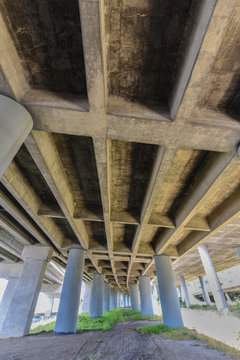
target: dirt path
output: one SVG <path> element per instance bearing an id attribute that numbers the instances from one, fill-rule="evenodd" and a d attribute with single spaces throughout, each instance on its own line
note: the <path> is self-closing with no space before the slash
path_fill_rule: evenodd
<path id="1" fill-rule="evenodd" d="M 198 341 L 180 341 L 165 339 L 157 335 L 143 335 L 136 331 L 136 327 L 148 325 L 155 322 L 138 321 L 116 324 L 110 331 L 82 331 L 75 335 L 61 336 L 56 336 L 51 333 L 47 334 L 32 335 L 21 338 L 5 339 L 0 340 L 0 360 L 89 360 L 124 360 L 190 360 L 230 360 L 231 358 L 227 355 L 207 348 Z"/>

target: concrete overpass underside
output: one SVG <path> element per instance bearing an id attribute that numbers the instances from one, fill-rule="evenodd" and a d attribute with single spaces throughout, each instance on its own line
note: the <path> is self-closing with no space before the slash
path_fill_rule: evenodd
<path id="1" fill-rule="evenodd" d="M 64 268 L 68 258 L 68 249 L 79 244 L 87 250 L 83 276 L 86 281 L 92 281 L 94 272 L 102 273 L 112 287 L 128 291 L 130 284 L 138 282 L 138 275 L 157 276 L 153 256 L 164 254 L 170 256 L 176 276 L 183 275 L 189 281 L 204 273 L 196 247 L 205 242 L 218 271 L 239 263 L 234 247 L 240 246 L 240 157 L 237 151 L 240 138 L 239 103 L 240 0 L 182 1 L 162 1 L 94 0 L 16 1 L 0 0 L 0 32 L 0 89 L 2 94 L 15 100 L 24 106 L 33 118 L 33 129 L 1 178 L 0 191 L 0 256 L 3 262 L 15 263 L 22 260 L 23 246 L 41 244 L 53 247 L 52 262 Z"/>

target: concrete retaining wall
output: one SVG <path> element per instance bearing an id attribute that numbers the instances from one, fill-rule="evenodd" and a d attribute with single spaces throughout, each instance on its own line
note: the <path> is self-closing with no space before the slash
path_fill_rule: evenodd
<path id="1" fill-rule="evenodd" d="M 196 330 L 197 332 L 220 341 L 230 346 L 240 350 L 240 339 L 238 339 L 238 334 L 240 331 L 240 319 L 235 316 L 231 314 L 228 315 L 224 314 L 222 315 L 214 311 L 209 310 L 205 310 L 189 309 L 182 308 L 181 310 L 185 327 Z"/>

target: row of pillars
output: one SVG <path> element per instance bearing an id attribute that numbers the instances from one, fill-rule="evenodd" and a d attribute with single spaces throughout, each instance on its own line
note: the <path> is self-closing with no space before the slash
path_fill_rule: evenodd
<path id="1" fill-rule="evenodd" d="M 47 263 L 51 258 L 53 250 L 47 247 L 34 245 L 25 247 L 22 255 L 24 262 L 21 272 L 18 279 L 15 283 L 9 282 L 2 303 L 6 310 L 2 320 L 0 336 L 22 336 L 28 334 L 30 328 Z M 131 306 L 131 310 L 139 310 L 140 306 L 142 315 L 153 315 L 153 309 L 150 285 L 150 278 L 146 276 L 139 276 L 140 304 L 139 301 L 138 284 L 130 284 L 130 295 L 111 288 L 109 284 L 104 282 L 104 275 L 95 273 L 94 276 L 91 294 L 89 289 L 86 289 L 90 303 L 90 317 L 95 317 L 102 316 L 104 311 L 109 311 L 112 307 L 127 306 Z M 62 334 L 75 333 L 76 329 L 85 257 L 85 250 L 77 247 L 69 250 L 68 262 L 66 269 L 55 327 L 55 334 Z M 169 326 L 178 327 L 183 326 L 171 262 L 170 257 L 163 255 L 155 257 L 156 268 L 158 277 L 158 282 L 164 323 Z"/>
<path id="2" fill-rule="evenodd" d="M 67 334 L 76 332 L 76 328 L 78 311 L 85 251 L 81 249 L 70 249 L 67 267 L 64 281 L 62 289 L 62 293 L 54 331 L 57 334 Z M 176 327 L 182 327 L 183 325 L 173 272 L 170 257 L 163 255 L 155 256 L 155 260 L 163 317 L 163 321 L 167 326 Z M 130 295 L 121 293 L 110 287 L 110 284 L 104 282 L 104 275 L 96 273 L 94 275 L 90 305 L 90 317 L 103 317 L 103 311 L 109 311 L 112 307 L 127 306 L 131 306 L 131 310 L 139 310 L 139 303 L 138 288 L 137 284 L 130 284 Z M 153 315 L 153 309 L 150 285 L 150 278 L 146 276 L 139 276 L 139 282 L 141 311 L 142 315 Z"/>
<path id="3" fill-rule="evenodd" d="M 9 282 L 0 306 L 0 310 L 4 308 L 6 310 L 4 314 L 0 311 L 0 322 L 1 336 L 22 336 L 28 333 L 30 328 L 47 263 L 51 258 L 53 250 L 47 247 L 34 245 L 25 247 L 22 255 L 24 262 L 19 278 Z M 89 288 L 87 287 L 85 296 L 90 300 L 90 316 L 95 317 L 102 316 L 104 311 L 109 311 L 112 307 L 127 306 L 131 306 L 132 311 L 141 309 L 142 315 L 153 315 L 153 309 L 150 285 L 150 278 L 146 276 L 139 276 L 140 303 L 139 305 L 138 284 L 130 284 L 130 295 L 121 293 L 115 289 L 111 288 L 109 283 L 104 283 L 104 275 L 100 274 L 94 274 L 91 296 Z M 62 290 L 55 328 L 55 333 L 60 334 L 75 333 L 76 329 L 85 256 L 85 250 L 78 248 L 70 248 L 69 255 Z M 165 255 L 154 256 L 163 318 L 163 323 L 170 327 L 182 327 L 183 323 L 176 289 L 175 280 L 170 258 Z M 210 283 L 217 307 L 219 311 L 225 310 L 228 306 L 218 278 L 209 255 L 206 248 L 201 245 L 198 248 L 206 274 Z M 188 295 L 187 288 L 183 277 L 181 277 L 182 288 L 186 303 L 190 302 Z M 200 280 L 206 301 L 208 302 L 207 294 L 204 288 L 202 277 Z M 239 247 L 236 251 L 240 255 Z"/>
<path id="4" fill-rule="evenodd" d="M 210 285 L 211 291 L 218 311 L 222 313 L 228 311 L 228 306 L 226 298 L 222 288 L 211 258 L 207 248 L 203 245 L 198 246 L 198 250 L 208 281 Z M 187 309 L 191 306 L 191 302 L 189 296 L 186 283 L 184 277 L 180 275 L 181 287 L 179 287 L 180 297 L 185 301 Z M 211 301 L 208 293 L 205 288 L 203 277 L 199 276 L 199 280 L 200 284 L 203 294 L 204 300 L 207 305 L 211 305 Z M 234 249 L 240 259 L 240 249 L 239 247 Z"/>

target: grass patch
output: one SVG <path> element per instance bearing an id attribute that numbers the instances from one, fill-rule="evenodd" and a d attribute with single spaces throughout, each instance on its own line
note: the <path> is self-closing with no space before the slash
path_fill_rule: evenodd
<path id="1" fill-rule="evenodd" d="M 141 312 L 137 311 L 127 310 L 119 308 L 114 308 L 109 311 L 103 313 L 103 317 L 94 318 L 90 318 L 89 313 L 82 314 L 78 316 L 77 326 L 77 330 L 107 330 L 111 329 L 114 324 L 121 322 L 132 320 L 160 320 L 160 317 L 155 315 L 151 316 L 141 316 Z M 54 330 L 55 321 L 44 325 L 40 325 L 34 329 L 31 330 L 30 333 L 36 333 L 44 331 L 49 331 Z"/>
<path id="2" fill-rule="evenodd" d="M 191 330 L 186 328 L 171 328 L 161 323 L 155 325 L 137 328 L 137 330 L 144 334 L 160 334 L 164 337 L 169 339 L 178 340 L 197 340 L 205 344 L 209 348 L 214 349 L 218 351 L 227 353 L 235 358 L 240 359 L 240 351 L 237 350 L 221 342 L 201 334 L 198 334 L 195 330 Z"/>
<path id="3" fill-rule="evenodd" d="M 191 305 L 190 308 L 190 309 L 194 309 L 207 310 L 217 310 L 217 309 L 216 305 L 211 305 L 201 304 L 203 305 L 193 304 L 195 305 Z"/>

